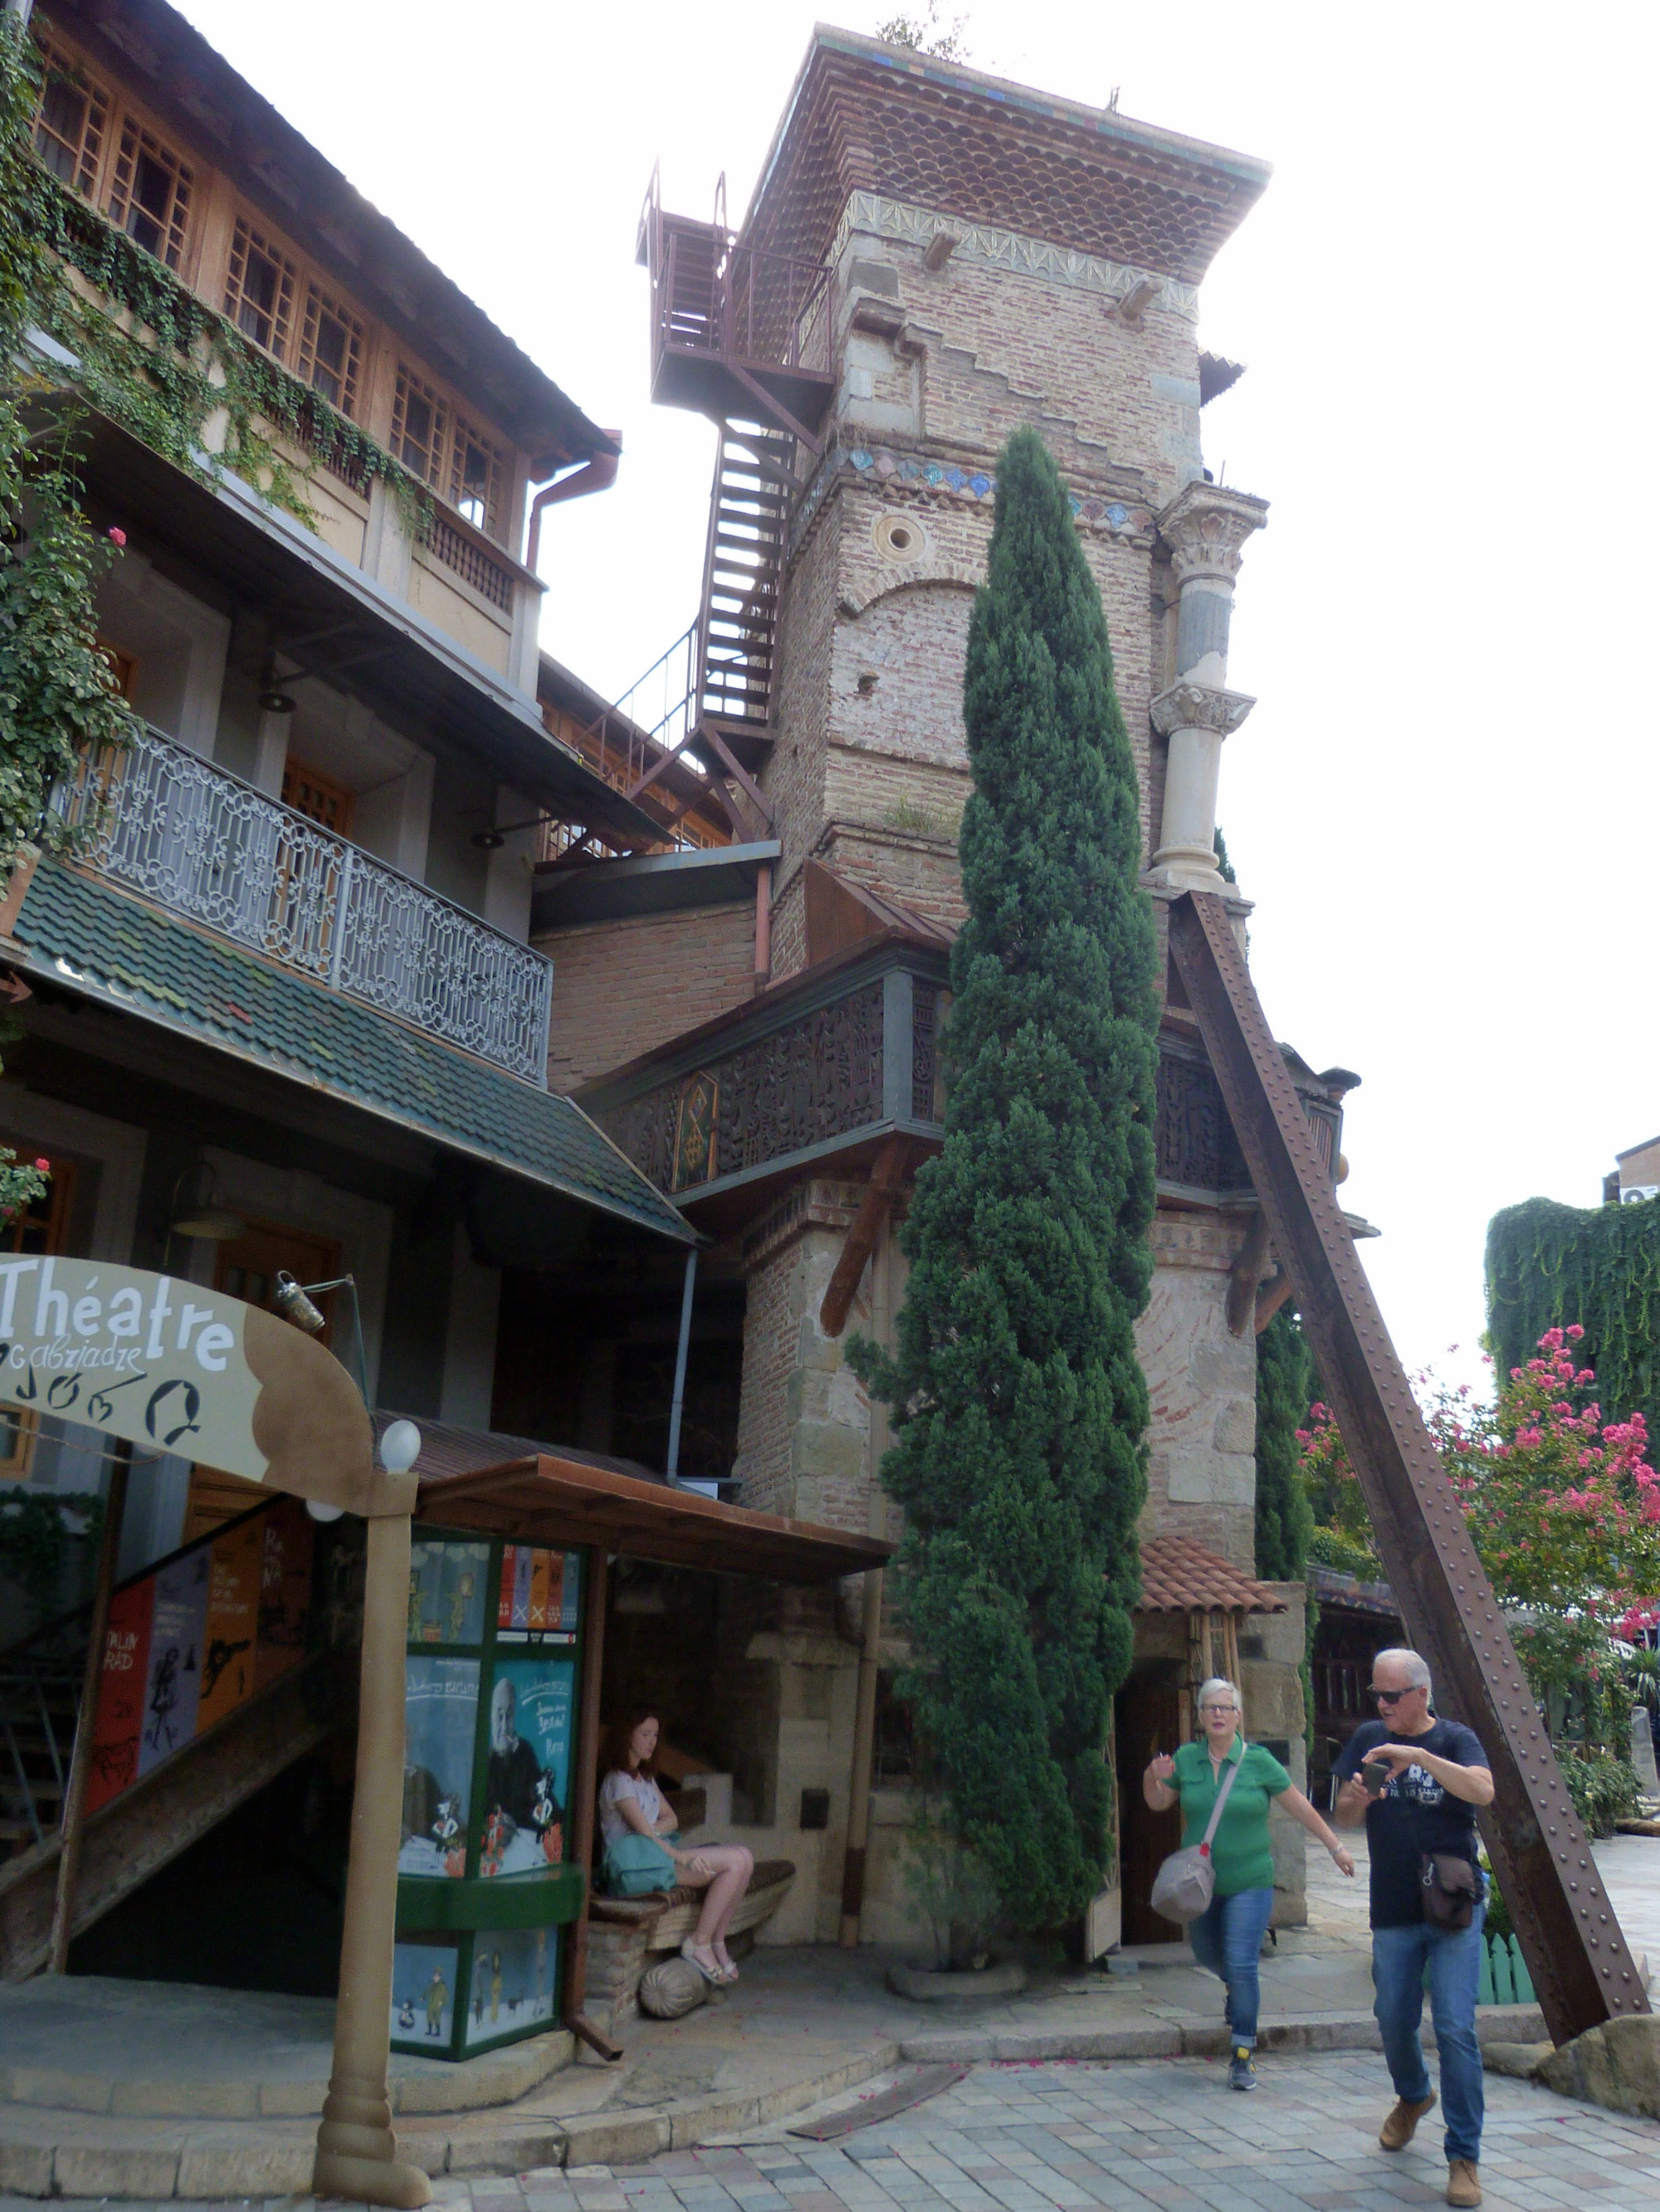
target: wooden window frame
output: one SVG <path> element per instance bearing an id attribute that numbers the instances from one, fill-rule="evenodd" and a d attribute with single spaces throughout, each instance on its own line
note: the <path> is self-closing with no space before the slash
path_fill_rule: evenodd
<path id="1" fill-rule="evenodd" d="M 296 368 L 302 380 L 313 390 L 322 390 L 318 382 L 317 337 L 321 318 L 325 314 L 342 325 L 346 332 L 346 358 L 340 374 L 341 394 L 335 399 L 325 390 L 321 396 L 348 420 L 356 420 L 366 345 L 365 323 L 356 311 L 313 278 L 307 280 Z M 332 377 L 334 371 L 323 363 L 325 372 Z"/>
<path id="2" fill-rule="evenodd" d="M 283 246 L 266 233 L 256 228 L 247 216 L 240 213 L 235 216 L 225 289 L 223 312 L 242 336 L 281 363 L 288 362 L 295 315 L 295 301 L 301 281 L 296 264 Z M 250 299 L 246 290 L 247 263 L 252 252 L 275 267 L 277 279 L 276 301 L 269 312 Z M 246 311 L 269 321 L 270 336 L 263 339 L 241 319 Z"/>
<path id="3" fill-rule="evenodd" d="M 398 362 L 393 408 L 392 447 L 396 459 L 434 489 L 442 486 L 451 434 L 453 410 L 445 393 L 400 358 Z M 431 408 L 431 430 L 424 466 L 410 459 L 406 447 L 410 434 L 407 422 L 407 401 L 412 392 Z"/>
<path id="4" fill-rule="evenodd" d="M 499 544 L 502 517 L 502 490 L 504 471 L 503 456 L 498 446 L 458 411 L 453 417 L 449 467 L 449 504 L 474 528 Z M 469 514 L 464 502 L 467 494 L 463 475 L 468 447 L 476 447 L 485 458 L 488 471 L 482 518 Z"/>
<path id="5" fill-rule="evenodd" d="M 147 219 L 161 225 L 163 234 L 156 258 L 176 274 L 181 270 L 188 234 L 194 179 L 193 168 L 132 111 L 124 109 L 108 192 L 107 214 L 115 227 L 143 245 L 131 227 L 135 203 L 135 184 L 139 161 L 147 155 L 172 173 L 173 183 L 165 223 L 146 210 Z"/>
<path id="6" fill-rule="evenodd" d="M 72 177 L 60 179 L 88 200 L 94 200 L 108 140 L 112 97 L 108 88 L 95 79 L 77 56 L 51 40 L 36 36 L 43 71 L 42 97 L 34 114 L 34 143 L 36 153 L 54 176 L 59 173 L 47 161 L 40 142 L 42 134 L 68 151 L 68 141 L 59 137 L 46 120 L 46 94 L 54 76 L 86 94 L 88 106 L 78 143 L 71 153 Z"/>

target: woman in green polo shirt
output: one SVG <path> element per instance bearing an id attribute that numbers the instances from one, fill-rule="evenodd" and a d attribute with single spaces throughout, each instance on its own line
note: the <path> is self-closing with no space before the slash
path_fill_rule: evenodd
<path id="1" fill-rule="evenodd" d="M 1349 1852 L 1275 1758 L 1261 1746 L 1245 1744 L 1240 1729 L 1241 1698 L 1236 1684 L 1215 1677 L 1203 1685 L 1198 1699 L 1203 1738 L 1152 1760 L 1144 1775 L 1144 1798 L 1153 1810 L 1167 1810 L 1179 1800 L 1184 1820 L 1183 1847 L 1201 1843 L 1227 1765 L 1238 1767 L 1211 1846 L 1215 1883 L 1212 1904 L 1188 1930 L 1195 1957 L 1225 1982 L 1231 2050 L 1230 2083 L 1234 2089 L 1251 2091 L 1256 2085 L 1253 2059 L 1259 2007 L 1258 1961 L 1274 1899 L 1274 1865 L 1268 1821 L 1269 1802 L 1276 1801 L 1325 1846 L 1342 1875 L 1352 1877 L 1355 1869 Z"/>

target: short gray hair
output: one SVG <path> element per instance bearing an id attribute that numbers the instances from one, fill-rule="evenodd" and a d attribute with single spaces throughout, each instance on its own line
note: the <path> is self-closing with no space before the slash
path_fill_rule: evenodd
<path id="1" fill-rule="evenodd" d="M 1430 1691 L 1432 1686 L 1431 1670 L 1422 1656 L 1409 1648 L 1392 1647 L 1379 1651 L 1374 1656 L 1373 1668 L 1382 1661 L 1395 1662 L 1405 1673 L 1408 1686 Z"/>
<path id="2" fill-rule="evenodd" d="M 1200 1709 L 1218 1692 L 1226 1692 L 1231 1698 L 1235 1710 L 1243 1713 L 1243 1699 L 1238 1686 L 1227 1678 L 1213 1677 L 1204 1681 L 1198 1692 L 1196 1705 Z"/>

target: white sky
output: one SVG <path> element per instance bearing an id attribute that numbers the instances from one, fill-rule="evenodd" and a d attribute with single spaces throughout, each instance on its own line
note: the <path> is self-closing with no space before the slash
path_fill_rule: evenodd
<path id="1" fill-rule="evenodd" d="M 1252 968 L 1275 1030 L 1318 1067 L 1341 1061 L 1365 1078 L 1349 1105 L 1346 1200 L 1384 1231 L 1362 1250 L 1403 1358 L 1458 1375 L 1474 1369 L 1485 1223 L 1496 1208 L 1535 1193 L 1592 1205 L 1614 1153 L 1660 1131 L 1651 963 L 1660 799 L 1655 696 L 1631 676 L 1653 633 L 1653 503 L 1645 504 L 1641 385 L 1652 338 L 1652 90 L 1660 58 L 1657 11 L 1644 6 L 1225 4 L 1061 6 L 1050 0 L 975 0 L 966 33 L 976 66 L 1121 111 L 1272 160 L 1277 175 L 1202 289 L 1202 342 L 1250 369 L 1204 416 L 1209 465 L 1273 503 L 1269 526 L 1246 550 L 1230 678 L 1261 702 L 1225 755 L 1220 818 L 1255 914 Z M 702 213 L 722 167 L 737 219 L 815 20 L 793 0 L 628 6 L 369 0 L 182 0 L 185 15 L 626 446 L 616 489 L 555 512 L 544 538 L 545 646 L 615 696 L 690 620 L 698 584 L 713 430 L 648 402 L 645 278 L 633 265 L 635 215 L 659 156 L 669 205 Z M 894 1 L 872 0 L 830 19 L 868 32 Z"/>

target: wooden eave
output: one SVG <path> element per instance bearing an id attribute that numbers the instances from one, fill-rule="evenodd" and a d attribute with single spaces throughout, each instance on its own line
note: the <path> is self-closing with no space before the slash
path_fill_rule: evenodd
<path id="1" fill-rule="evenodd" d="M 883 1566 L 895 1547 L 884 1540 L 731 1505 L 690 1491 L 651 1483 L 541 1453 L 479 1470 L 432 1478 L 421 1482 L 416 1514 L 420 1522 L 563 1549 L 603 1545 L 607 1553 L 658 1563 L 794 1583 L 822 1583 Z"/>

